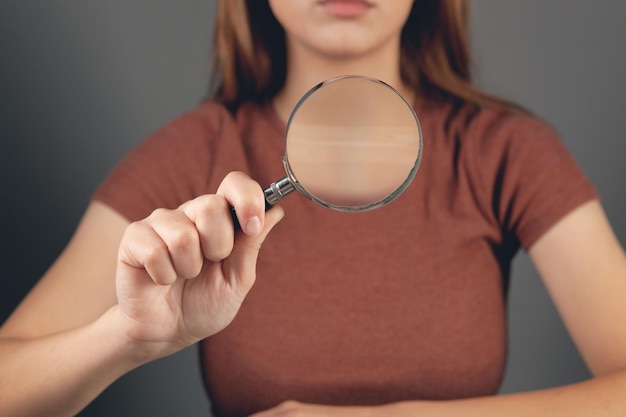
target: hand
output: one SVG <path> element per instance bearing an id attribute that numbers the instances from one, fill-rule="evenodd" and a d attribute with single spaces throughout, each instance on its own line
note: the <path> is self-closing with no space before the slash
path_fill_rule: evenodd
<path id="1" fill-rule="evenodd" d="M 339 416 L 344 417 L 366 417 L 380 415 L 375 413 L 376 407 L 357 407 L 333 406 L 306 404 L 294 401 L 286 401 L 275 407 L 255 414 L 249 417 L 335 417 Z"/>
<path id="2" fill-rule="evenodd" d="M 257 255 L 263 241 L 271 229 L 283 216 L 282 208 L 276 207 L 265 213 L 265 203 L 261 187 L 243 173 L 230 173 L 223 181 L 215 195 L 204 195 L 186 203 L 175 210 L 157 209 L 146 219 L 129 225 L 120 243 L 116 280 L 118 303 L 124 333 L 133 342 L 140 342 L 142 346 L 150 347 L 149 354 L 156 357 L 172 353 L 220 331 L 232 321 L 255 280 Z M 235 209 L 243 231 L 235 234 L 230 211 L 231 204 Z"/>

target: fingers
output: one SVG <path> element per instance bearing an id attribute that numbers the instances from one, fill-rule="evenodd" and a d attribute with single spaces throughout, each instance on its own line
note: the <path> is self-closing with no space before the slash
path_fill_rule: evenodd
<path id="1" fill-rule="evenodd" d="M 256 276 L 256 265 L 259 252 L 262 244 L 269 233 L 273 228 L 284 216 L 283 208 L 277 205 L 266 212 L 264 226 L 261 232 L 255 236 L 251 236 L 240 234 L 236 237 L 236 243 L 230 257 L 224 262 L 224 267 L 233 282 L 237 284 L 241 297 L 245 296 L 254 283 Z"/>
<path id="2" fill-rule="evenodd" d="M 190 220 L 195 226 L 199 239 L 202 256 L 207 259 L 213 262 L 218 262 L 228 257 L 232 251 L 234 240 L 234 231 L 228 203 L 222 196 L 214 195 L 204 195 L 184 204 L 180 209 Z"/>
<path id="3" fill-rule="evenodd" d="M 234 208 L 243 232 L 251 236 L 256 236 L 263 230 L 263 226 L 265 214 L 265 201 L 262 188 L 245 174 L 241 172 L 230 172 L 224 179 L 217 190 L 217 194 L 223 196 Z"/>
<path id="4" fill-rule="evenodd" d="M 276 209 L 271 217 L 271 222 L 266 225 L 265 201 L 261 187 L 242 172 L 233 172 L 224 179 L 215 195 L 205 195 L 185 203 L 175 210 L 157 209 L 148 218 L 132 224 L 126 231 L 120 247 L 120 261 L 137 268 L 144 268 L 154 282 L 161 285 L 170 285 L 178 278 L 193 278 L 199 275 L 206 260 L 213 262 L 219 262 L 231 256 L 236 240 L 241 243 L 242 249 L 238 252 L 236 265 L 243 262 L 252 266 L 234 268 L 247 271 L 255 266 L 258 250 L 268 232 L 282 217 L 282 210 Z M 230 206 L 234 207 L 244 233 L 236 233 L 233 228 Z"/>
<path id="5" fill-rule="evenodd" d="M 171 263 L 167 246 L 155 231 L 148 225 L 144 222 L 137 222 L 131 224 L 126 230 L 121 242 L 119 250 L 119 262 L 129 266 L 133 269 L 145 269 L 148 274 L 155 283 L 162 285 L 170 285 L 176 280 L 178 275 Z"/>
<path id="6" fill-rule="evenodd" d="M 154 282 L 161 285 L 170 285 L 179 278 L 192 278 L 198 275 L 202 268 L 204 260 L 200 246 L 199 236 L 196 228 L 192 221 L 180 211 L 175 210 L 157 209 L 147 218 L 141 221 L 133 223 L 127 228 L 120 246 L 120 261 L 136 268 L 144 268 Z"/>

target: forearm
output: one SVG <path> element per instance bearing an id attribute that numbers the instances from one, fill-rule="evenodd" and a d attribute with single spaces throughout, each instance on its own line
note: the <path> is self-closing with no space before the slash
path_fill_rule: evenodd
<path id="1" fill-rule="evenodd" d="M 621 371 L 610 375 L 599 377 L 583 382 L 566 386 L 542 390 L 520 393 L 468 399 L 436 402 L 409 402 L 393 404 L 382 407 L 380 415 L 401 417 L 405 416 L 428 415 L 434 417 L 442 417 L 463 415 L 467 417 L 478 416 L 488 417 L 505 415 L 509 417 L 522 416 L 565 416 L 570 417 L 595 415 L 612 416 L 623 416 L 626 411 L 626 371 Z"/>
<path id="2" fill-rule="evenodd" d="M 116 379 L 146 361 L 115 327 L 114 310 L 110 310 L 98 320 L 88 325 L 75 329 L 36 339 L 20 339 L 0 338 L 0 417 L 37 416 L 68 416 L 75 415 Z"/>

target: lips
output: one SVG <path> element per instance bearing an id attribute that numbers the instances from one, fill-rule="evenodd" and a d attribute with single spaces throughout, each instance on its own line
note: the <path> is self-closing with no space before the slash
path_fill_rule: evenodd
<path id="1" fill-rule="evenodd" d="M 366 14 L 373 6 L 372 2 L 365 0 L 323 0 L 319 2 L 325 12 L 334 17 L 340 18 L 351 19 L 358 18 Z"/>

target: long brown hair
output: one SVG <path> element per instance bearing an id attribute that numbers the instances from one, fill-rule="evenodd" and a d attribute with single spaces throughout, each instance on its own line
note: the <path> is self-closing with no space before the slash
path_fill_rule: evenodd
<path id="1" fill-rule="evenodd" d="M 264 101 L 277 93 L 284 84 L 286 73 L 286 57 L 285 34 L 280 24 L 274 17 L 267 0 L 218 0 L 213 52 L 213 69 L 210 87 L 213 98 L 233 108 L 245 100 Z M 401 36 L 401 73 L 403 81 L 428 98 L 441 101 L 457 101 L 473 103 L 479 105 L 506 104 L 501 100 L 484 92 L 472 84 L 467 0 L 415 0 Z"/>

